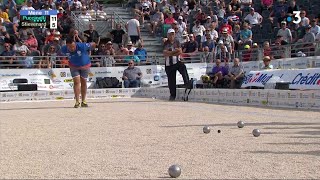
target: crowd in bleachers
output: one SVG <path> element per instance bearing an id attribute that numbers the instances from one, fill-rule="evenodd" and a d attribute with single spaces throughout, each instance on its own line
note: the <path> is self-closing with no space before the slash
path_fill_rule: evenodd
<path id="1" fill-rule="evenodd" d="M 165 37 L 168 29 L 173 28 L 176 32 L 177 38 L 183 45 L 184 58 L 189 59 L 198 52 L 208 52 L 207 57 L 213 58 L 202 58 L 203 60 L 213 62 L 216 58 L 226 62 L 239 55 L 242 61 L 250 61 L 257 60 L 258 49 L 262 49 L 265 56 L 270 56 L 271 59 L 276 59 L 283 58 L 286 50 L 284 45 L 290 45 L 290 51 L 293 56 L 309 56 L 314 55 L 315 48 L 314 44 L 316 41 L 320 42 L 320 37 L 319 16 L 316 12 L 320 5 L 320 1 L 316 0 L 209 0 L 186 0 L 182 1 L 158 0 L 132 0 L 127 4 L 132 7 L 135 14 L 135 19 L 148 29 L 152 37 L 161 36 Z M 298 25 L 294 23 L 294 11 L 300 11 L 301 21 Z M 134 33 L 134 41 L 137 41 L 138 33 Z M 234 53 L 241 51 L 241 54 Z"/>

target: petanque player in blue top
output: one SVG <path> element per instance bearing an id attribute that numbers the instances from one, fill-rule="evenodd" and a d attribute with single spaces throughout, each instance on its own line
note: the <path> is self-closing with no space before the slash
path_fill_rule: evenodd
<path id="1" fill-rule="evenodd" d="M 88 107 L 88 105 L 86 101 L 87 85 L 87 81 L 88 75 L 90 71 L 91 61 L 90 62 L 89 51 L 94 48 L 95 48 L 96 44 L 94 42 L 90 43 L 80 43 L 76 42 L 72 39 L 67 38 L 69 39 L 66 40 L 66 45 L 61 48 L 61 52 L 67 56 L 68 56 L 71 75 L 73 79 L 74 85 L 73 87 L 75 96 L 76 102 L 74 106 L 75 108 L 84 107 Z M 80 104 L 80 92 L 82 101 Z"/>

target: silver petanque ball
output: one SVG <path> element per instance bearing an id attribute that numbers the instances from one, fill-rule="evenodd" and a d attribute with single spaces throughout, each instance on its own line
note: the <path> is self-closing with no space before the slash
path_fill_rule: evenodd
<path id="1" fill-rule="evenodd" d="M 209 126 L 204 126 L 203 128 L 203 132 L 206 134 L 210 133 L 211 130 Z"/>
<path id="2" fill-rule="evenodd" d="M 245 124 L 243 121 L 238 121 L 237 125 L 239 129 L 240 128 L 243 128 Z"/>
<path id="3" fill-rule="evenodd" d="M 254 129 L 252 132 L 253 136 L 255 137 L 259 137 L 261 133 L 262 132 L 258 129 Z"/>
<path id="4" fill-rule="evenodd" d="M 181 169 L 179 165 L 173 165 L 169 167 L 168 172 L 170 176 L 170 177 L 175 178 L 179 177 L 181 174 Z"/>

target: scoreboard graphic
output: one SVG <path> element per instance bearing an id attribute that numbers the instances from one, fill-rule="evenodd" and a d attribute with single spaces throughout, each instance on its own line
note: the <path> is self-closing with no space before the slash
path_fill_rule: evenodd
<path id="1" fill-rule="evenodd" d="M 57 10 L 21 10 L 20 13 L 20 22 L 19 27 L 38 28 L 42 28 L 57 29 Z"/>

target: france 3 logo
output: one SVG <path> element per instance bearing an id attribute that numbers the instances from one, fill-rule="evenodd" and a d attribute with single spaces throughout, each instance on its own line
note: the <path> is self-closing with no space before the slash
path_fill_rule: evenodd
<path id="1" fill-rule="evenodd" d="M 293 15 L 292 16 L 288 16 L 286 19 L 288 23 L 293 22 L 295 24 L 299 24 L 301 21 L 302 20 L 300 15 L 301 11 L 293 11 Z"/>

